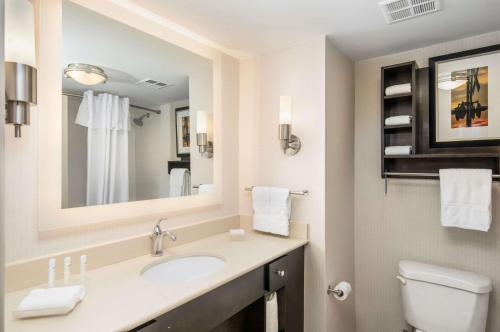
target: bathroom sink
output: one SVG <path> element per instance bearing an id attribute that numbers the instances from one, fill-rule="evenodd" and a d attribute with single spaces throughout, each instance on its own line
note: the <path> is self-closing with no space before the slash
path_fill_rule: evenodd
<path id="1" fill-rule="evenodd" d="M 142 277 L 150 281 L 166 283 L 178 283 L 195 281 L 210 275 L 222 269 L 225 265 L 225 261 L 218 257 L 207 255 L 198 255 L 194 256 L 171 258 L 146 266 L 141 272 Z"/>

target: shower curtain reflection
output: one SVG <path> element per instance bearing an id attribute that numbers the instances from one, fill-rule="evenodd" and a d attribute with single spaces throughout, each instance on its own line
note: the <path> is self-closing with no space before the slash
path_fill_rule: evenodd
<path id="1" fill-rule="evenodd" d="M 82 102 L 79 108 L 75 123 L 88 128 L 87 133 L 87 182 L 86 205 L 93 205 L 123 202 L 128 202 L 129 198 L 128 149 L 128 135 L 130 114 L 129 109 L 129 99 L 106 93 L 102 93 L 95 96 L 92 91 L 87 91 L 84 95 Z"/>

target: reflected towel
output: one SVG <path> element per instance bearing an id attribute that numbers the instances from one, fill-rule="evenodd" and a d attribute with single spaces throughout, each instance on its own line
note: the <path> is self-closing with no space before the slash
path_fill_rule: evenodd
<path id="1" fill-rule="evenodd" d="M 65 315 L 72 311 L 75 307 L 85 296 L 85 290 L 82 285 L 74 286 L 60 287 L 41 289 L 33 289 L 21 302 L 16 311 L 13 312 L 13 317 L 19 319 L 34 317 L 61 315 Z"/>
<path id="2" fill-rule="evenodd" d="M 440 176 L 441 204 L 441 220 L 442 226 L 449 227 L 456 227 L 460 228 L 487 232 L 490 227 L 492 217 L 491 210 L 492 172 L 490 169 L 440 169 Z"/>
<path id="3" fill-rule="evenodd" d="M 390 86 L 385 89 L 385 95 L 388 96 L 402 94 L 407 93 L 411 93 L 411 83 L 407 83 L 403 84 L 399 84 Z"/>
<path id="4" fill-rule="evenodd" d="M 412 117 L 408 115 L 399 115 L 401 116 L 396 116 L 390 117 L 385 119 L 385 125 L 391 126 L 392 125 L 402 125 L 409 124 L 411 123 L 411 119 Z"/>
<path id="5" fill-rule="evenodd" d="M 190 195 L 190 186 L 191 188 L 190 174 L 189 170 L 184 168 L 173 168 L 170 173 L 170 180 L 169 197 L 175 197 L 186 196 Z"/>
<path id="6" fill-rule="evenodd" d="M 253 205 L 254 214 L 253 217 L 253 228 L 256 230 L 285 236 L 289 236 L 289 223 L 291 211 L 291 205 L 290 190 L 284 188 L 262 187 L 254 187 L 252 191 Z"/>
<path id="7" fill-rule="evenodd" d="M 411 154 L 412 148 L 412 146 L 390 146 L 385 148 L 385 155 L 407 155 Z"/>
<path id="8" fill-rule="evenodd" d="M 198 194 L 205 194 L 212 193 L 214 190 L 214 185 L 212 184 L 201 184 L 199 185 Z"/>

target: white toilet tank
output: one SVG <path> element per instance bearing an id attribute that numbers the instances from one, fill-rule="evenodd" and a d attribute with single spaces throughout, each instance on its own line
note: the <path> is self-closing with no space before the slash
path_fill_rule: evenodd
<path id="1" fill-rule="evenodd" d="M 427 332 L 485 332 L 488 309 L 489 294 L 493 288 L 490 278 L 478 274 L 412 261 L 403 260 L 399 264 L 399 271 L 400 275 L 403 306 L 405 318 L 408 324 L 419 330 Z"/>

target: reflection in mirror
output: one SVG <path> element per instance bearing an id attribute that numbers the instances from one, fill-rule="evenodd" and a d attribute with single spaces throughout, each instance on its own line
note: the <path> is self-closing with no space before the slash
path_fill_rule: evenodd
<path id="1" fill-rule="evenodd" d="M 63 98 L 62 118 L 63 122 L 62 208 L 68 208 L 191 195 L 211 192 L 213 188 L 213 160 L 200 153 L 196 141 L 196 112 L 202 110 L 209 114 L 209 138 L 213 141 L 211 127 L 213 98 L 212 87 L 213 77 L 211 60 L 205 58 L 68 1 L 63 1 L 63 36 L 61 69 Z"/>

